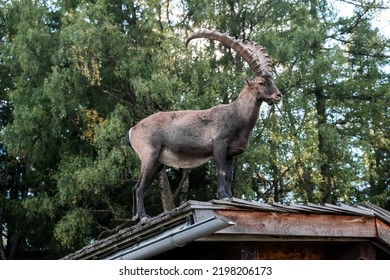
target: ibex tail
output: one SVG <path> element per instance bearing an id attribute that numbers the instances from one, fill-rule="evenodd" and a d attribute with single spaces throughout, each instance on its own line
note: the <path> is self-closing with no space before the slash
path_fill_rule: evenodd
<path id="1" fill-rule="evenodd" d="M 133 149 L 130 139 L 131 131 L 131 129 L 130 129 L 126 136 L 126 141 L 129 146 Z"/>

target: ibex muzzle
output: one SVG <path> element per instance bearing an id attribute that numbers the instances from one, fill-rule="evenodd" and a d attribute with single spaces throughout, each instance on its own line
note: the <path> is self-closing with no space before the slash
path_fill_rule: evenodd
<path id="1" fill-rule="evenodd" d="M 128 137 L 129 142 L 141 160 L 141 170 L 139 180 L 133 188 L 133 220 L 144 220 L 148 218 L 144 208 L 144 191 L 165 165 L 177 168 L 195 168 L 214 158 L 217 170 L 218 184 L 217 195 L 218 199 L 227 199 L 232 198 L 232 172 L 233 158 L 244 152 L 247 145 L 249 136 L 258 119 L 260 107 L 263 101 L 271 105 L 281 102 L 282 95 L 274 83 L 272 75 L 273 71 L 272 63 L 265 49 L 254 42 L 243 42 L 216 31 L 202 30 L 192 34 L 187 41 L 186 46 L 193 38 L 206 38 L 219 41 L 234 50 L 247 62 L 254 73 L 254 77 L 246 81 L 236 101 L 226 105 L 220 105 L 204 110 L 190 110 L 170 112 L 159 112 L 144 119 L 129 130 Z"/>

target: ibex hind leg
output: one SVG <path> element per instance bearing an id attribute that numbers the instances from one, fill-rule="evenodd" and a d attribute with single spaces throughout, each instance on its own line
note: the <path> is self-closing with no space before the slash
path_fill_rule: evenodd
<path id="1" fill-rule="evenodd" d="M 137 221 L 139 217 L 138 218 L 137 209 L 137 197 L 136 195 L 138 187 L 139 189 L 139 185 L 141 178 L 141 176 L 138 181 L 134 187 L 132 189 L 132 196 L 133 200 L 132 211 L 132 221 Z"/>
<path id="2" fill-rule="evenodd" d="M 139 181 L 135 186 L 133 190 L 133 195 L 135 198 L 135 209 L 133 206 L 133 221 L 139 220 L 144 223 L 149 217 L 145 212 L 144 201 L 144 194 L 146 190 L 150 185 L 153 181 L 156 176 L 163 168 L 163 164 L 162 164 L 156 160 L 154 161 L 149 161 L 147 165 L 144 165 L 144 168 L 141 169 L 141 173 Z"/>

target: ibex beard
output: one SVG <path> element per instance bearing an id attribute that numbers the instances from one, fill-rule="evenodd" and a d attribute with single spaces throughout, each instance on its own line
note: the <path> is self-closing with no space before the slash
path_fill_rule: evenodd
<path id="1" fill-rule="evenodd" d="M 213 159 L 216 166 L 218 182 L 217 193 L 217 199 L 232 199 L 232 178 L 233 158 L 245 151 L 250 133 L 258 120 L 260 107 L 263 101 L 270 105 L 281 102 L 282 95 L 274 83 L 272 75 L 273 67 L 270 59 L 264 48 L 254 42 L 241 42 L 225 34 L 208 30 L 202 30 L 192 34 L 186 43 L 195 38 L 207 38 L 219 41 L 233 49 L 247 62 L 254 73 L 254 77 L 246 81 L 237 99 L 229 104 L 220 105 L 204 110 L 189 110 L 169 112 L 158 112 L 142 120 L 128 131 L 128 141 L 141 160 L 141 168 L 139 180 L 133 188 L 133 220 L 147 221 L 148 216 L 145 212 L 144 201 L 144 194 L 146 189 L 165 165 L 175 168 L 182 168 L 187 169 L 197 167 Z"/>

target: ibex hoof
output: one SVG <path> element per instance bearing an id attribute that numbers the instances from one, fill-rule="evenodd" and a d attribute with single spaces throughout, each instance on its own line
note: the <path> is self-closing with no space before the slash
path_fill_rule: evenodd
<path id="1" fill-rule="evenodd" d="M 143 215 L 142 218 L 141 217 L 140 219 L 138 214 L 132 217 L 132 221 L 135 222 L 139 221 L 139 222 L 143 223 L 147 222 L 150 217 L 147 215 Z"/>
<path id="2" fill-rule="evenodd" d="M 132 221 L 134 222 L 138 221 L 139 218 L 138 215 L 136 215 L 132 217 Z"/>
<path id="3" fill-rule="evenodd" d="M 145 216 L 140 219 L 141 224 L 142 224 L 146 223 L 149 219 L 149 216 Z"/>
<path id="4" fill-rule="evenodd" d="M 227 201 L 231 201 L 232 199 L 232 197 L 226 193 L 221 193 L 223 194 L 217 194 L 217 198 L 220 200 Z"/>

